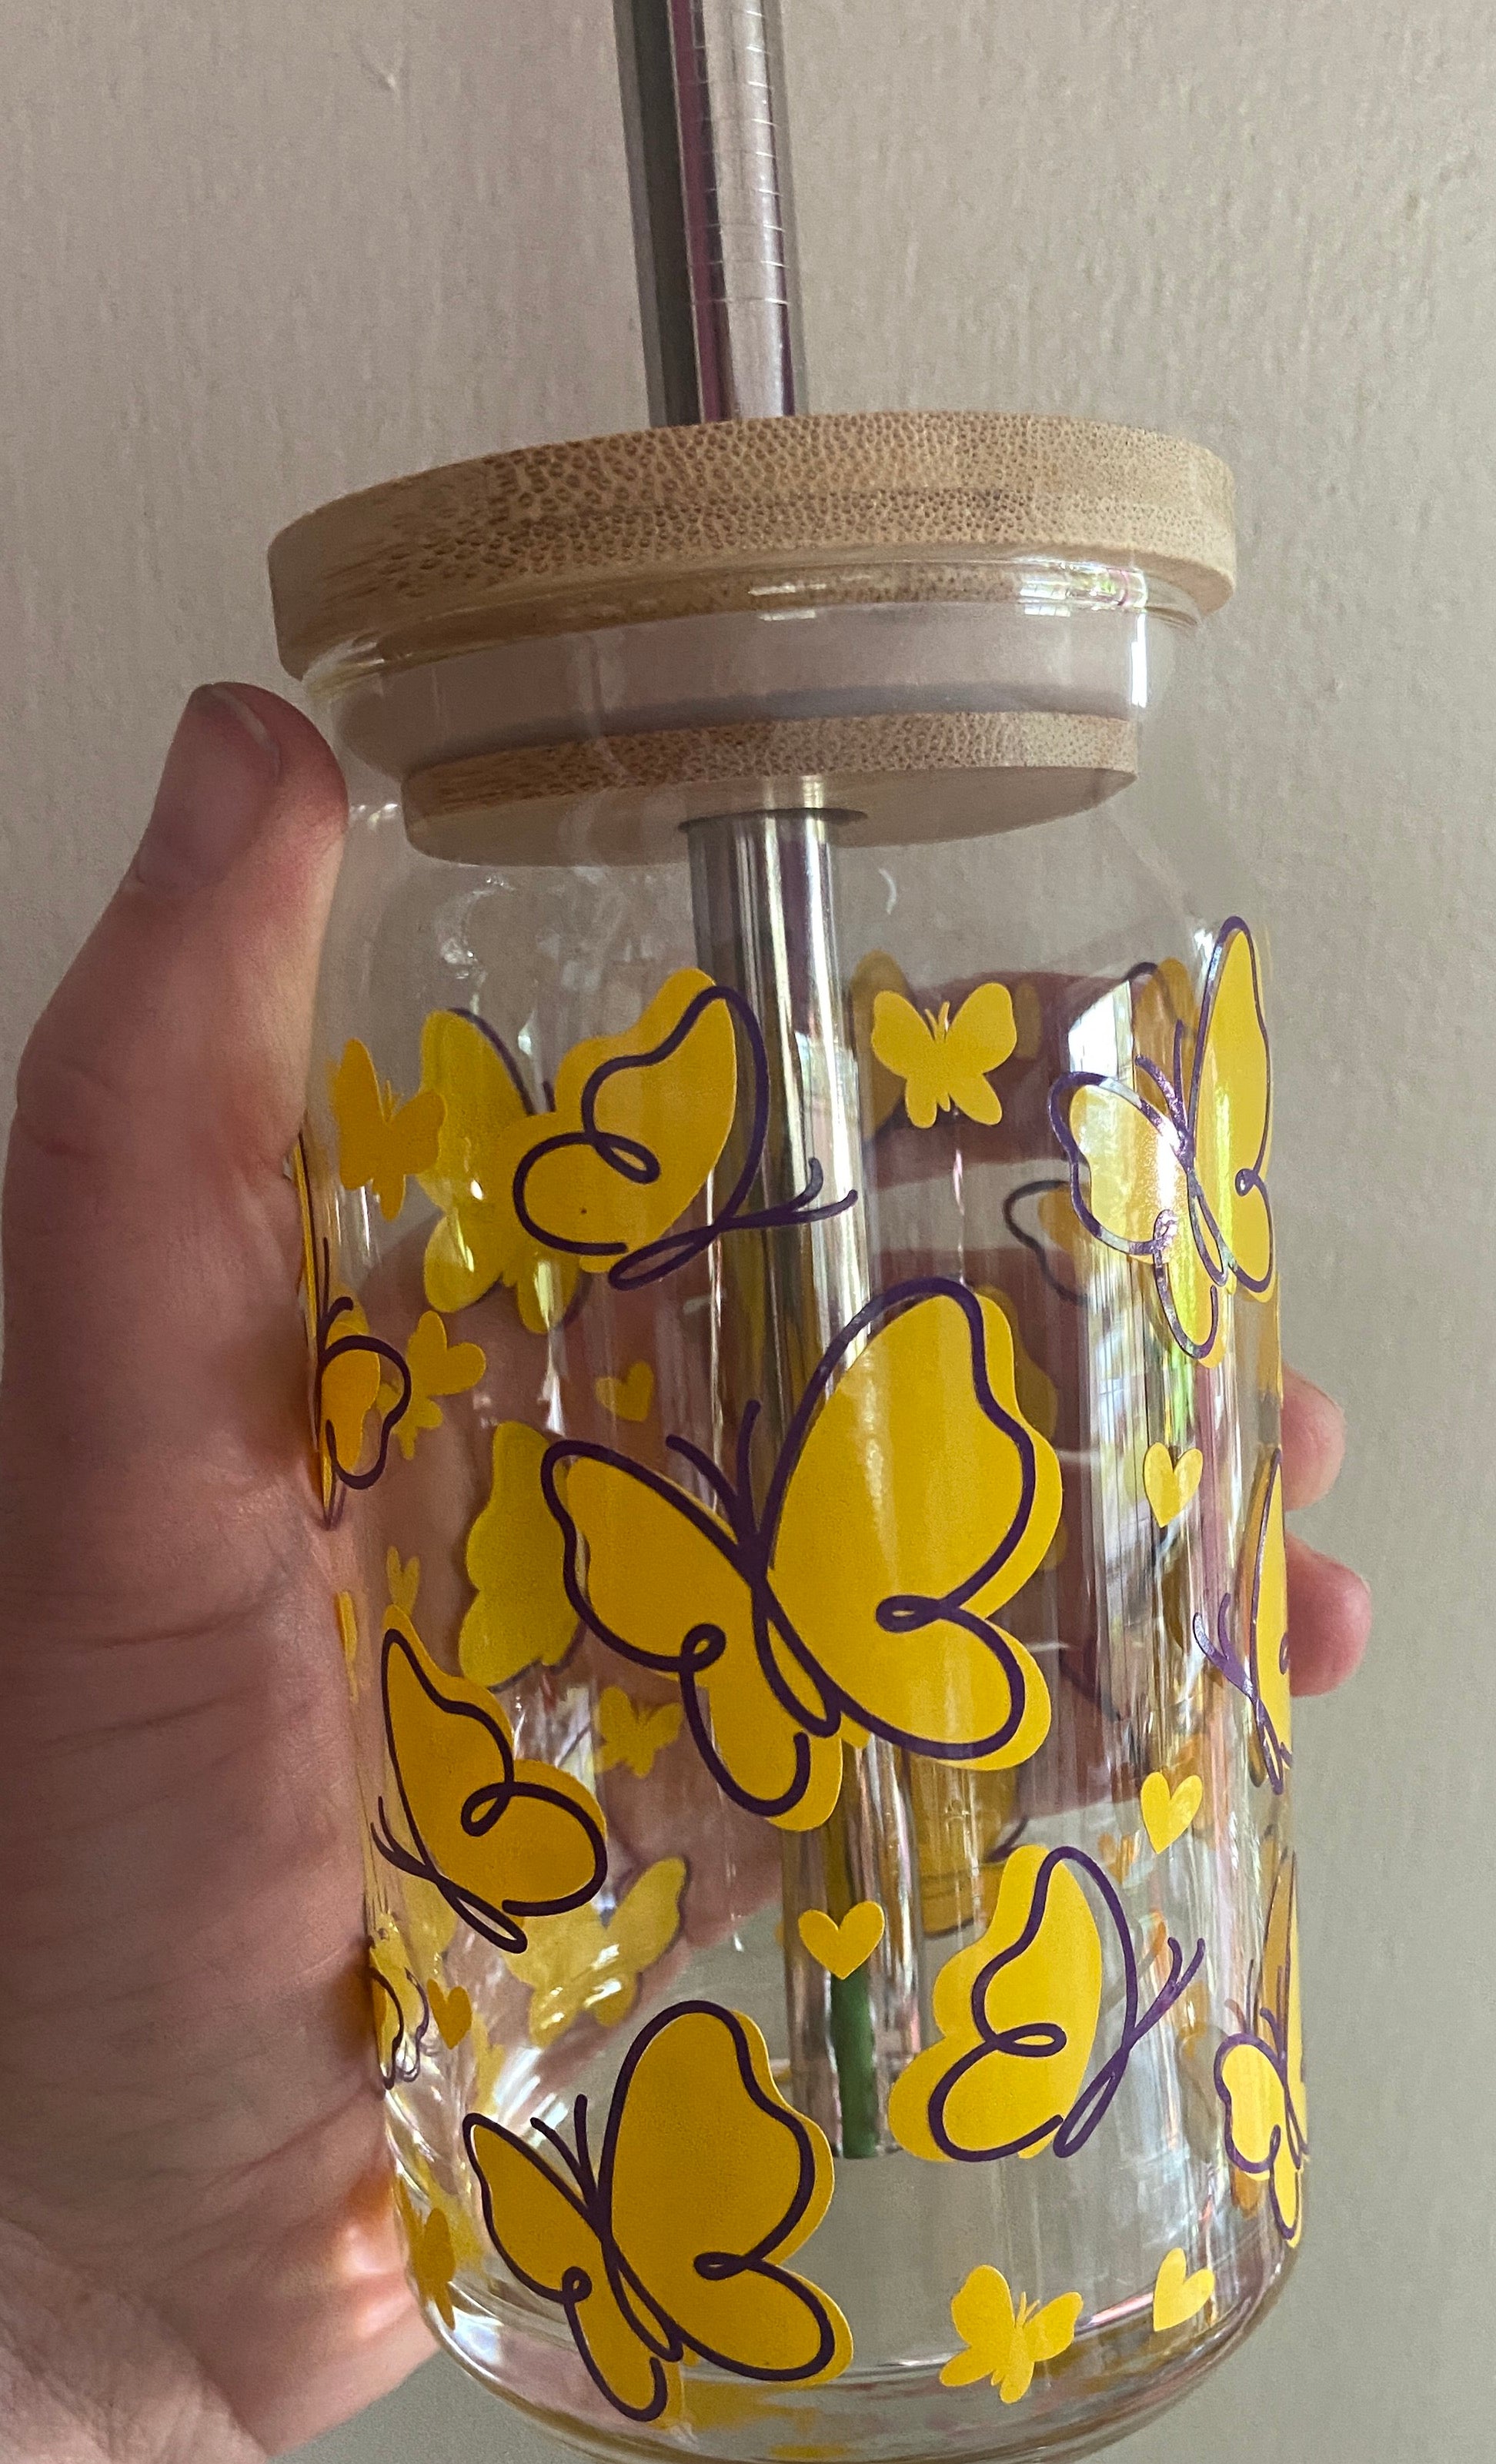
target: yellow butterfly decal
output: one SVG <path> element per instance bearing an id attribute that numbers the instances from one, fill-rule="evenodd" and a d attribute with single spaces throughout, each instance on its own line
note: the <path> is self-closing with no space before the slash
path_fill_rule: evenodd
<path id="1" fill-rule="evenodd" d="M 488 1692 L 436 1667 L 406 1616 L 390 1611 L 384 1639 L 381 1682 L 388 1763 L 398 1800 L 398 1822 L 381 1795 L 373 1841 L 380 1854 L 400 1871 L 434 1887 L 467 1925 L 505 1952 L 522 1952 L 527 1943 L 524 1919 L 582 1906 L 600 1888 L 606 1872 L 604 1815 L 591 1793 L 571 1776 L 544 1763 L 515 1760 L 510 1724 Z"/>
<path id="2" fill-rule="evenodd" d="M 421 1572 L 420 1559 L 414 1555 L 403 1562 L 397 1548 L 392 1545 L 386 1550 L 385 1568 L 388 1601 L 386 1623 L 393 1617 L 413 1618 L 419 1588 Z"/>
<path id="3" fill-rule="evenodd" d="M 1082 2307 L 1082 2296 L 1073 2292 L 1033 2308 L 1022 2295 L 1016 2312 L 1008 2283 L 1000 2270 L 985 2264 L 973 2270 L 950 2304 L 953 2322 L 967 2347 L 947 2362 L 940 2374 L 942 2385 L 966 2387 L 987 2378 L 997 2387 L 1005 2406 L 1017 2403 L 1028 2393 L 1037 2365 L 1056 2358 L 1070 2346 Z"/>
<path id="4" fill-rule="evenodd" d="M 668 1858 L 646 1869 L 605 1925 L 594 1904 L 532 1924 L 528 1950 L 509 1957 L 510 1971 L 532 1990 L 527 2029 L 533 2044 L 542 2046 L 560 2036 L 584 2013 L 604 2027 L 615 2026 L 633 2007 L 640 1978 L 663 1954 L 679 1933 L 679 1902 L 687 1868 L 680 1858 Z"/>
<path id="5" fill-rule="evenodd" d="M 1282 1454 L 1276 1448 L 1264 1462 L 1253 1494 L 1234 1595 L 1221 1599 L 1214 1634 L 1203 1615 L 1197 1613 L 1193 1627 L 1195 1641 L 1207 1660 L 1250 1706 L 1264 1774 L 1275 1794 L 1282 1794 L 1292 1760 L 1286 1543 L 1284 1523 Z"/>
<path id="6" fill-rule="evenodd" d="M 314 1157 L 304 1132 L 291 1156 L 302 1228 L 302 1296 L 311 1368 L 311 1404 L 318 1481 L 325 1520 L 334 1522 L 343 1488 L 370 1488 L 383 1474 L 393 1435 L 410 1400 L 412 1376 L 399 1349 L 373 1335 L 360 1303 L 335 1282 L 331 1236 L 319 1231 L 313 1193 Z M 366 1437 L 369 1414 L 378 1412 L 372 1450 Z"/>
<path id="7" fill-rule="evenodd" d="M 1274 1234 L 1265 1183 L 1271 1131 L 1271 1074 L 1256 950 L 1247 925 L 1233 917 L 1220 930 L 1207 968 L 1199 1026 L 1192 1043 L 1183 1018 L 1175 1020 L 1172 1052 L 1164 1065 L 1140 1050 L 1131 1083 L 1081 1070 L 1058 1078 L 1050 1093 L 1050 1120 L 1070 1165 L 1070 1196 L 1077 1216 L 1092 1238 L 1150 1267 L 1169 1333 L 1189 1358 L 1204 1362 L 1216 1356 L 1222 1296 L 1237 1288 L 1264 1298 L 1274 1283 Z"/>
<path id="8" fill-rule="evenodd" d="M 428 1020 L 422 1045 L 426 1081 L 443 1094 L 445 1112 L 436 1167 L 421 1182 L 445 1216 L 426 1250 L 426 1294 L 438 1310 L 460 1309 L 500 1281 L 516 1289 L 522 1321 L 535 1331 L 556 1326 L 569 1306 L 579 1271 L 606 1275 L 615 1288 L 632 1289 L 674 1272 L 730 1231 L 815 1221 L 855 1203 L 855 1191 L 818 1206 L 823 1168 L 813 1161 L 804 1190 L 778 1207 L 745 1212 L 768 1131 L 769 1072 L 761 1029 L 743 996 L 696 970 L 684 968 L 669 978 L 633 1025 L 615 1037 L 588 1039 L 570 1049 L 559 1067 L 551 1110 L 532 1112 L 511 1056 L 477 1020 L 443 1014 Z M 751 1061 L 752 1111 L 737 1178 L 716 1216 L 691 1230 L 672 1230 L 707 1186 L 726 1145 L 737 1111 L 739 1037 Z"/>
<path id="9" fill-rule="evenodd" d="M 380 2073 L 385 2089 L 413 2080 L 419 2069 L 422 2044 L 430 2024 L 429 2005 L 395 1919 L 385 1914 L 376 1921 L 367 1950 L 367 1969 Z"/>
<path id="10" fill-rule="evenodd" d="M 1299 1977 L 1296 1859 L 1288 1855 L 1278 1867 L 1268 1912 L 1261 1976 L 1253 1998 L 1252 2030 L 1224 2038 L 1217 2053 L 1214 2080 L 1224 2110 L 1226 2147 L 1235 2172 L 1266 2188 L 1276 2231 L 1290 2248 L 1301 2238 L 1303 2216 L 1303 2173 L 1309 2152 Z"/>
<path id="11" fill-rule="evenodd" d="M 556 1665 L 567 1653 L 577 1634 L 577 1615 L 566 1593 L 561 1536 L 541 1491 L 540 1475 L 549 1441 L 526 1423 L 505 1420 L 493 1430 L 491 1495 L 470 1529 L 466 1549 L 466 1569 L 476 1595 L 464 1617 L 459 1636 L 459 1665 L 475 1684 L 503 1685 L 533 1664 Z"/>
<path id="12" fill-rule="evenodd" d="M 838 2375 L 851 2359 L 851 2335 L 840 2311 L 819 2288 L 783 2265 L 822 2222 L 833 2193 L 833 2164 L 824 2132 L 786 2103 L 774 2084 L 764 2037 L 750 2018 L 703 2000 L 669 2006 L 635 2035 L 618 2075 L 600 2147 L 591 2144 L 587 2096 L 575 2101 L 572 2144 L 538 2117 L 533 2125 L 544 2146 L 473 2114 L 463 2126 L 493 2243 L 521 2286 L 561 2310 L 581 2359 L 601 2393 L 621 2413 L 638 2422 L 670 2421 L 681 2415 L 680 2365 L 689 2355 L 742 2379 L 809 2387 Z"/>
<path id="13" fill-rule="evenodd" d="M 499 1280 L 516 1288 L 523 1322 L 535 1331 L 560 1323 L 583 1267 L 596 1274 L 667 1231 L 703 1188 L 727 1140 L 737 1103 L 737 1056 L 732 1016 L 721 1001 L 701 1003 L 712 980 L 693 969 L 671 976 L 632 1027 L 616 1037 L 586 1040 L 568 1052 L 558 1070 L 553 1110 L 531 1113 L 510 1058 L 476 1020 L 441 1013 L 428 1020 L 423 1045 L 426 1083 L 441 1090 L 446 1104 L 442 1152 L 423 1185 L 446 1213 L 426 1252 L 427 1296 L 442 1310 L 461 1309 Z"/>
<path id="14" fill-rule="evenodd" d="M 938 1113 L 956 1109 L 975 1122 L 992 1126 L 1002 1118 L 1001 1103 L 989 1082 L 989 1074 L 1012 1054 L 1018 1038 L 1012 1001 L 1006 986 L 994 981 L 978 985 L 952 1018 L 948 1001 L 923 1014 L 899 992 L 885 989 L 874 996 L 870 1043 L 872 1055 L 904 1083 L 904 1104 L 911 1123 L 919 1130 L 933 1126 Z"/>
<path id="15" fill-rule="evenodd" d="M 560 1324 L 571 1303 L 579 1272 L 576 1260 L 552 1255 L 526 1234 L 516 1218 L 502 1161 L 508 1144 L 532 1117 L 532 1106 L 517 1064 L 506 1047 L 482 1021 L 467 1013 L 441 1011 L 427 1017 L 422 1035 L 423 1087 L 439 1095 L 443 1108 L 436 1155 L 421 1178 L 421 1188 L 442 1212 L 442 1221 L 429 1237 L 424 1261 L 427 1299 L 441 1312 L 462 1309 L 500 1282 L 514 1289 L 523 1325 L 536 1333 Z"/>
<path id="16" fill-rule="evenodd" d="M 1051 2147 L 1060 2158 L 1073 2157 L 1085 2146 L 1110 2109 L 1133 2050 L 1185 1991 L 1204 1959 L 1202 1940 L 1186 1966 L 1181 1948 L 1171 1937 L 1165 1982 L 1144 2008 L 1130 1926 L 1116 1891 L 1099 1865 L 1078 1848 L 1026 1846 L 1014 1850 L 1004 1864 L 995 1913 L 983 1938 L 947 1962 L 935 1981 L 934 2015 L 941 2039 L 914 2057 L 895 2082 L 889 2099 L 889 2124 L 902 2147 L 926 2160 L 992 2161 Z M 1123 1984 L 1115 2044 L 1090 2072 L 1102 2010 L 1103 1937 L 1082 1883 L 1094 1893 L 1113 1932 Z"/>
<path id="17" fill-rule="evenodd" d="M 674 1741 L 682 1725 L 683 1712 L 680 1703 L 654 1704 L 634 1702 L 616 1685 L 604 1688 L 597 1705 L 597 1728 L 600 1745 L 596 1766 L 599 1772 L 624 1765 L 641 1779 L 648 1777 L 657 1755 Z"/>
<path id="18" fill-rule="evenodd" d="M 330 1098 L 339 1132 L 339 1173 L 343 1188 L 350 1192 L 372 1183 L 384 1217 L 392 1221 L 402 1211 L 407 1177 L 419 1177 L 436 1161 L 443 1100 L 437 1091 L 425 1088 L 409 1100 L 399 1104 L 388 1082 L 381 1082 L 367 1048 L 359 1040 L 350 1040 L 338 1066 L 327 1065 Z"/>
<path id="19" fill-rule="evenodd" d="M 439 1427 L 444 1419 L 437 1397 L 450 1397 L 474 1388 L 486 1373 L 486 1357 L 480 1346 L 471 1342 L 450 1343 L 443 1321 L 433 1309 L 424 1311 L 407 1344 L 405 1356 L 411 1382 L 408 1404 L 395 1430 L 397 1441 L 407 1460 L 413 1458 L 418 1433 Z"/>
<path id="20" fill-rule="evenodd" d="M 757 1408 L 750 1404 L 740 1425 L 735 1479 L 680 1437 L 668 1442 L 714 1502 L 599 1443 L 561 1439 L 546 1452 L 540 1485 L 565 1540 L 565 1585 L 574 1609 L 595 1637 L 626 1659 L 677 1677 L 688 1729 L 717 1783 L 737 1804 L 792 1830 L 826 1820 L 841 1790 L 844 1735 L 873 1732 L 918 1754 L 997 1770 L 1029 1759 L 1047 1734 L 1051 1705 L 1038 1662 L 994 1617 L 1042 1563 L 1060 1517 L 1061 1473 L 1053 1448 L 1024 1420 L 1015 1397 L 1012 1337 L 1001 1310 L 954 1281 L 927 1277 L 892 1287 L 861 1309 L 816 1365 L 788 1430 L 759 1512 L 748 1469 Z"/>

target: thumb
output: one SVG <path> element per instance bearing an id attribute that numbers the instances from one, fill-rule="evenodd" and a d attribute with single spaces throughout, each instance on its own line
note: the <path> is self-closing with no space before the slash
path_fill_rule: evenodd
<path id="1" fill-rule="evenodd" d="M 90 1540 L 148 1527 L 181 1552 L 175 1515 L 210 1484 L 221 1528 L 251 1486 L 293 1452 L 283 1348 L 295 1338 L 296 1201 L 282 1173 L 303 1103 L 319 950 L 341 855 L 347 805 L 337 762 L 313 725 L 276 695 L 249 686 L 207 686 L 190 696 L 168 753 L 153 811 L 128 874 L 34 1030 L 20 1067 L 4 1196 L 5 1348 L 0 1397 L 0 1511 L 34 1546 L 38 1512 L 66 1551 L 86 1525 Z"/>

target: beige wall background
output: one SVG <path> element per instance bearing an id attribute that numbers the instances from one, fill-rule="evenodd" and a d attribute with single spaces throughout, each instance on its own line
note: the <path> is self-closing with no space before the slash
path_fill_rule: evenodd
<path id="1" fill-rule="evenodd" d="M 1491 1199 L 1496 1185 L 1496 701 L 1488 577 L 1496 566 L 1496 52 L 1485 0 L 784 0 L 813 389 L 818 407 L 947 405 L 1068 410 L 1188 430 L 1226 453 L 1241 482 L 1243 588 L 1208 648 L 1199 738 L 1274 946 L 1282 1105 L 1274 1166 L 1290 1348 L 1352 1410 L 1351 1465 L 1314 1535 L 1374 1575 L 1380 1603 L 1375 1661 L 1346 1698 L 1304 1716 L 1299 1768 L 1315 2144 L 1312 2216 L 1299 2277 L 1279 2313 L 1187 2409 L 1118 2452 L 1140 2459 L 1485 2458 L 1496 2451 L 1492 1939 L 1495 1890 Z M 28 1025 L 128 857 L 179 702 L 199 676 L 275 677 L 262 549 L 280 522 L 324 496 L 421 464 L 645 419 L 606 0 L 9 0 L 0 40 L 0 698 L 7 771 L 0 805 L 0 1067 L 8 1079 Z M 441 2363 L 309 2455 L 321 2464 L 542 2457 L 542 2445 Z"/>

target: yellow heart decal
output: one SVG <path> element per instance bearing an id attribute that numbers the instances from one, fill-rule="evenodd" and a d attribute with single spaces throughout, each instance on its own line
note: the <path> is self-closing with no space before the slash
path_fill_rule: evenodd
<path id="1" fill-rule="evenodd" d="M 1177 2246 L 1167 2253 L 1158 2269 L 1153 2295 L 1153 2324 L 1155 2334 L 1164 2334 L 1197 2317 L 1213 2299 L 1215 2288 L 1214 2270 L 1207 2264 L 1192 2275 L 1187 2274 L 1185 2253 Z"/>
<path id="2" fill-rule="evenodd" d="M 1158 1528 L 1164 1529 L 1185 1510 L 1199 1487 L 1203 1466 L 1203 1456 L 1199 1448 L 1188 1448 L 1176 1462 L 1166 1444 L 1157 1441 L 1148 1448 L 1143 1464 L 1143 1486 Z"/>
<path id="3" fill-rule="evenodd" d="M 1203 1784 L 1198 1773 L 1187 1774 L 1173 1791 L 1164 1773 L 1156 1771 L 1145 1778 L 1140 1792 L 1139 1804 L 1144 1824 L 1155 1852 L 1160 1855 L 1188 1830 L 1202 1801 Z"/>
<path id="4" fill-rule="evenodd" d="M 432 2014 L 443 2041 L 450 2049 L 460 2043 L 472 2025 L 473 2015 L 471 2001 L 467 1991 L 459 1987 L 446 1991 L 433 1978 L 428 1985 L 428 1997 Z"/>
<path id="5" fill-rule="evenodd" d="M 634 1362 L 622 1379 L 605 1374 L 595 1380 L 595 1395 L 600 1405 L 615 1419 L 641 1423 L 649 1415 L 653 1397 L 654 1378 L 650 1363 L 642 1359 Z"/>
<path id="6" fill-rule="evenodd" d="M 812 1909 L 803 1912 L 799 1920 L 800 1936 L 808 1953 L 835 1978 L 843 1981 L 861 1968 L 885 1935 L 885 1913 L 877 1903 L 866 1901 L 855 1904 L 839 1924 L 825 1910 Z"/>

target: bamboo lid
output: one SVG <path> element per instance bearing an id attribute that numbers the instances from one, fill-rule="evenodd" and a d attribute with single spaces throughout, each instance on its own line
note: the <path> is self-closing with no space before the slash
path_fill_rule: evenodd
<path id="1" fill-rule="evenodd" d="M 270 571 L 280 659 L 295 677 L 341 646 L 360 657 L 399 664 L 439 656 L 477 644 L 733 608 L 847 604 L 892 597 L 979 597 L 981 558 L 1027 552 L 1133 566 L 1184 591 L 1202 614 L 1221 605 L 1235 583 L 1233 491 L 1229 469 L 1203 447 L 1149 431 L 1060 417 L 953 412 L 830 413 L 649 429 L 487 456 L 393 481 L 329 503 L 288 526 L 271 545 Z"/>

